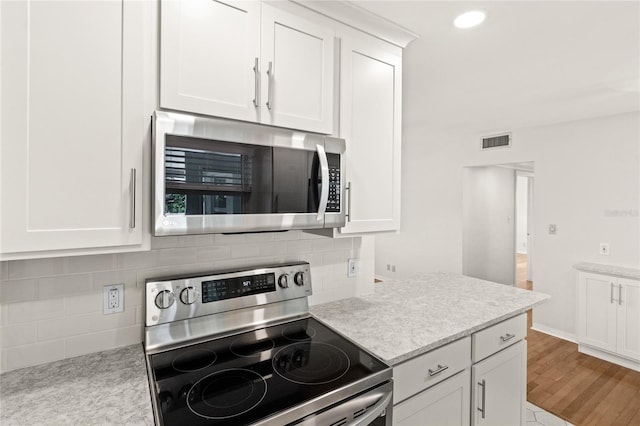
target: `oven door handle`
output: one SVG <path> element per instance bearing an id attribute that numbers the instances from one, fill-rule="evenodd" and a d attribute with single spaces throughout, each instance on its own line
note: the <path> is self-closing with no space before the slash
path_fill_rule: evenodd
<path id="1" fill-rule="evenodd" d="M 324 220 L 325 215 L 328 201 L 329 191 L 329 169 L 327 156 L 323 145 L 317 144 L 316 147 L 320 166 L 321 176 L 321 190 L 317 215 L 317 221 Z"/>
<path id="2" fill-rule="evenodd" d="M 391 403 L 392 395 L 393 393 L 389 392 L 382 395 L 379 401 L 369 410 L 368 409 L 364 416 L 356 418 L 353 422 L 347 424 L 346 426 L 363 426 L 368 425 L 374 421 L 377 418 L 384 414 Z"/>

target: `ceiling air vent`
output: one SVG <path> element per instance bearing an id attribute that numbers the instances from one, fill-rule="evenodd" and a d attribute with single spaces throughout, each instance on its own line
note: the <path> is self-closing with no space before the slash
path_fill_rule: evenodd
<path id="1" fill-rule="evenodd" d="M 507 133 L 505 134 L 492 136 L 483 138 L 482 141 L 482 150 L 489 149 L 505 147 L 509 147 L 511 144 L 511 133 Z"/>

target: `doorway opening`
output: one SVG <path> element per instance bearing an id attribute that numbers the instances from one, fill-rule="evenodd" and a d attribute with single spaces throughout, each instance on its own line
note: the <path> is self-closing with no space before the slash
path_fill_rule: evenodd
<path id="1" fill-rule="evenodd" d="M 525 171 L 521 169 L 516 169 L 516 192 L 515 199 L 516 235 L 515 264 L 515 285 L 520 288 L 532 290 L 533 282 L 533 252 L 532 248 L 533 220 L 533 211 L 532 207 L 534 174 L 532 165 L 530 170 Z"/>

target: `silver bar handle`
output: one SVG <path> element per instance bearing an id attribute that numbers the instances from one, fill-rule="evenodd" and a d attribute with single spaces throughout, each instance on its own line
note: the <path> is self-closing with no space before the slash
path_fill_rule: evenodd
<path id="1" fill-rule="evenodd" d="M 622 284 L 619 284 L 618 287 L 618 304 L 621 305 L 622 305 L 623 301 L 622 300 Z"/>
<path id="2" fill-rule="evenodd" d="M 130 223 L 129 225 L 133 230 L 136 226 L 136 169 L 132 167 L 131 171 L 130 188 L 131 199 L 130 218 Z"/>
<path id="3" fill-rule="evenodd" d="M 377 418 L 381 416 L 386 414 L 386 408 L 391 404 L 392 393 L 388 393 L 377 402 L 370 410 L 365 416 L 358 418 L 347 426 L 362 426 L 369 425 Z"/>
<path id="4" fill-rule="evenodd" d="M 273 65 L 272 61 L 269 61 L 268 66 L 267 74 L 268 78 L 268 82 L 267 89 L 268 87 L 266 107 L 270 110 L 272 110 L 273 105 L 272 98 L 272 89 L 273 71 L 272 67 Z"/>
<path id="5" fill-rule="evenodd" d="M 610 284 L 610 303 L 613 303 L 617 300 L 614 297 L 614 290 L 615 286 L 613 282 L 611 283 Z"/>
<path id="6" fill-rule="evenodd" d="M 486 383 L 484 379 L 480 382 L 478 382 L 478 384 L 481 388 L 482 389 L 481 402 L 481 408 L 479 407 L 476 409 L 482 413 L 482 419 L 484 419 L 486 414 L 485 409 L 486 397 L 485 399 L 486 391 Z"/>
<path id="7" fill-rule="evenodd" d="M 260 58 L 256 57 L 253 69 L 254 73 L 254 95 L 253 104 L 255 108 L 258 108 L 259 104 L 259 59 Z"/>
<path id="8" fill-rule="evenodd" d="M 345 192 L 347 192 L 347 209 L 345 215 L 346 218 L 349 223 L 351 220 L 351 203 L 352 183 L 350 182 L 349 181 L 345 189 Z"/>
<path id="9" fill-rule="evenodd" d="M 329 193 L 329 169 L 327 156 L 323 145 L 317 144 L 316 147 L 320 165 L 321 171 L 321 191 L 318 210 L 317 217 L 317 221 L 323 220 L 326 210 L 328 201 Z"/>
<path id="10" fill-rule="evenodd" d="M 438 364 L 436 370 L 428 369 L 429 376 L 433 377 L 434 376 L 448 369 L 448 366 L 443 366 L 439 364 Z"/>
<path id="11" fill-rule="evenodd" d="M 517 336 L 514 334 L 506 333 L 506 335 L 504 336 L 500 336 L 500 338 L 502 342 L 505 342 Z"/>

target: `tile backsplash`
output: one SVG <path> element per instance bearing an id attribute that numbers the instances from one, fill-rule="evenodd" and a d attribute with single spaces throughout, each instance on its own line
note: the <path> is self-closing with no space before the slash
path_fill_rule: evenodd
<path id="1" fill-rule="evenodd" d="M 6 371 L 141 342 L 144 324 L 143 290 L 146 279 L 176 274 L 198 273 L 231 267 L 302 260 L 311 262 L 313 294 L 310 299 L 311 305 L 353 296 L 362 291 L 355 278 L 347 278 L 347 259 L 360 257 L 361 237 L 334 239 L 296 231 L 280 233 L 183 236 L 152 238 L 151 251 L 114 254 L 22 260 L 0 262 L 0 371 Z M 124 313 L 103 315 L 102 286 L 124 283 Z"/>

